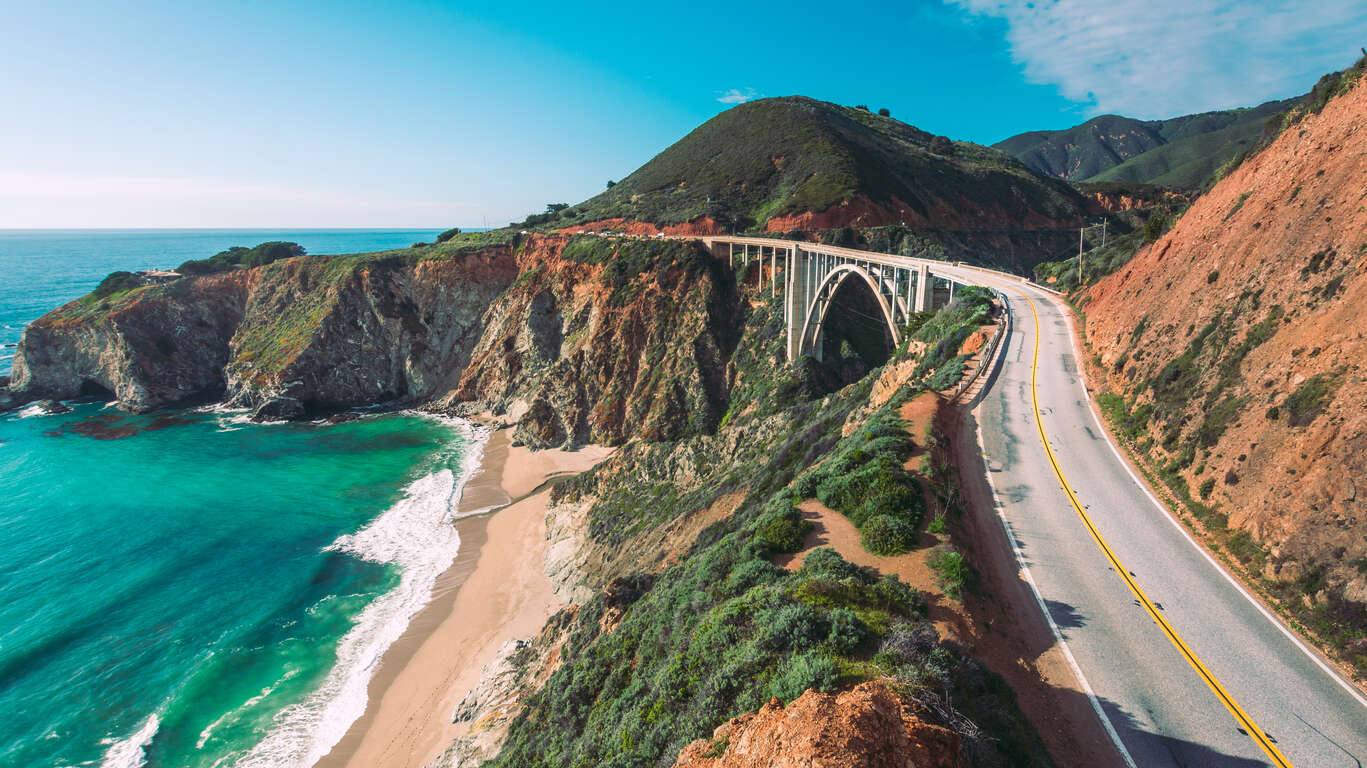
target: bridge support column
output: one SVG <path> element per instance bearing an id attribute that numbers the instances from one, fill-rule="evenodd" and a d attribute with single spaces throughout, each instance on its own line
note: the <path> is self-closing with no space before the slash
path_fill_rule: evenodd
<path id="1" fill-rule="evenodd" d="M 932 299 L 932 285 L 933 277 L 929 271 L 928 265 L 922 264 L 918 266 L 915 299 L 915 311 L 919 312 L 931 309 Z"/>
<path id="2" fill-rule="evenodd" d="M 809 262 L 811 256 L 795 243 L 789 252 L 785 274 L 785 294 L 783 298 L 786 318 L 786 346 L 787 358 L 790 363 L 800 356 L 802 324 L 805 319 L 809 297 L 811 273 Z"/>

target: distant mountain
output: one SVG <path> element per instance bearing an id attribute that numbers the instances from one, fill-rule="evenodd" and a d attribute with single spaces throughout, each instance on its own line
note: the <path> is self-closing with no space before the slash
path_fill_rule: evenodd
<path id="1" fill-rule="evenodd" d="M 1045 175 L 1072 181 L 1109 181 L 1145 183 L 1184 188 L 1200 187 L 1220 165 L 1258 144 L 1267 119 L 1292 107 L 1305 97 L 1281 101 L 1271 101 L 1256 107 L 1201 113 L 1154 122 L 1107 114 L 1065 130 L 1027 132 L 992 145 L 1020 159 L 1027 166 Z"/>
<path id="2" fill-rule="evenodd" d="M 1066 183 L 1040 176 L 1003 151 L 931 134 L 885 115 L 801 97 L 762 99 L 734 107 L 707 121 L 617 184 L 579 205 L 530 217 L 523 225 L 564 229 L 585 227 L 700 234 L 733 231 L 831 230 L 845 228 L 899 227 L 958 259 L 997 253 L 1002 263 L 1024 268 L 1076 240 L 1076 232 L 1053 243 L 1053 235 L 1075 227 L 1087 213 L 1087 201 Z"/>

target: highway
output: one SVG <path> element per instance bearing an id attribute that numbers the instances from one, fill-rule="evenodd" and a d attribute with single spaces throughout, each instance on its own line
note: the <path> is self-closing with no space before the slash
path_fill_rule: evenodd
<path id="1" fill-rule="evenodd" d="M 935 274 L 996 288 L 1007 296 L 1013 326 L 994 378 L 973 411 L 999 514 L 1044 607 L 1126 763 L 1137 766 L 1242 766 L 1359 767 L 1367 760 L 1367 701 L 1242 590 L 1157 502 L 1113 446 L 1092 407 L 1081 376 L 1069 309 L 1056 295 L 1013 278 L 972 269 L 944 267 Z"/>
<path id="2" fill-rule="evenodd" d="M 1078 343 L 1068 305 L 1055 293 L 1013 275 L 975 267 L 821 245 L 752 237 L 703 237 L 709 247 L 765 246 L 790 269 L 798 255 L 817 254 L 870 269 L 927 267 L 936 277 L 994 288 L 1006 298 L 1011 330 L 973 412 L 986 470 L 1003 530 L 1063 652 L 1124 763 L 1136 767 L 1229 767 L 1361 768 L 1367 760 L 1367 700 L 1239 585 L 1152 494 L 1112 442 L 1092 404 L 1080 371 Z M 797 307 L 787 318 L 793 324 L 813 310 Z M 825 259 L 826 275 L 835 262 Z"/>

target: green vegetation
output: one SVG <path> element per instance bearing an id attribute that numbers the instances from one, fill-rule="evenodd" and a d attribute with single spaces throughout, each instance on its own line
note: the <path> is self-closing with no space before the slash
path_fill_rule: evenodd
<path id="1" fill-rule="evenodd" d="M 1288 413 L 1290 426 L 1296 427 L 1309 425 L 1321 411 L 1334 383 L 1336 377 L 1331 374 L 1321 374 L 1307 379 L 1282 403 L 1281 408 Z"/>
<path id="2" fill-rule="evenodd" d="M 906 521 L 915 481 L 900 473 L 895 460 L 908 454 L 910 439 L 889 407 L 878 411 L 846 439 L 840 436 L 847 417 L 868 398 L 869 378 L 818 401 L 800 399 L 776 415 L 747 410 L 732 417 L 722 433 L 737 438 L 736 448 L 719 457 L 709 436 L 699 436 L 682 443 L 634 443 L 606 476 L 601 468 L 556 486 L 555 500 L 590 502 L 591 542 L 618 553 L 669 519 L 683 516 L 740 487 L 747 495 L 734 513 L 704 530 L 674 564 L 655 574 L 622 575 L 585 606 L 556 618 L 566 635 L 560 665 L 512 725 L 505 748 L 490 765 L 541 768 L 568 766 L 649 766 L 670 763 L 684 744 L 708 736 L 723 721 L 758 708 L 772 696 L 788 702 L 807 690 L 828 690 L 874 678 L 884 680 L 932 720 L 966 734 L 965 750 L 975 764 L 1047 765 L 1049 760 L 1017 709 L 1004 681 L 939 643 L 918 593 L 896 578 L 853 565 L 827 547 L 809 551 L 796 572 L 774 566 L 773 557 L 799 548 L 808 529 L 793 503 L 824 484 L 828 497 L 873 519 Z M 653 504 L 650 526 L 635 525 L 644 503 L 632 488 L 665 484 L 681 461 L 695 466 L 705 456 L 714 462 Z M 880 494 L 836 482 L 835 464 L 879 487 Z M 764 329 L 767 318 L 757 313 L 746 330 Z M 774 369 L 767 375 L 784 379 L 792 369 Z M 804 469 L 828 454 L 825 463 L 803 474 Z M 868 530 L 896 529 L 879 521 Z M 904 499 L 895 505 L 879 495 Z M 712 753 L 726 747 L 713 741 Z"/>
<path id="3" fill-rule="evenodd" d="M 1150 214 L 1149 221 L 1153 223 L 1153 227 L 1109 238 L 1105 246 L 1093 248 L 1085 252 L 1082 259 L 1085 275 L 1080 276 L 1078 269 L 1079 259 L 1075 256 L 1060 261 L 1046 262 L 1034 266 L 1035 281 L 1050 286 L 1066 293 L 1071 293 L 1081 287 L 1092 284 L 1128 263 L 1142 246 L 1150 242 L 1150 233 L 1155 240 L 1166 226 L 1166 214 L 1159 208 Z"/>
<path id="4" fill-rule="evenodd" d="M 937 583 L 945 592 L 950 597 L 957 600 L 962 599 L 963 591 L 971 584 L 975 577 L 971 567 L 960 552 L 947 548 L 936 551 L 928 561 L 928 565 L 935 571 L 937 578 Z"/>
<path id="5" fill-rule="evenodd" d="M 973 286 L 960 288 L 951 303 L 929 316 L 914 316 L 905 336 L 908 340 L 915 340 L 927 344 L 927 349 L 913 374 L 913 385 L 940 390 L 951 388 L 960 379 L 965 367 L 965 360 L 960 357 L 959 350 L 971 334 L 983 325 L 990 324 L 994 295 L 989 289 Z"/>
<path id="6" fill-rule="evenodd" d="M 439 234 L 436 239 L 436 243 L 444 243 L 451 240 L 456 236 L 461 234 L 460 228 L 451 228 Z"/>
<path id="7" fill-rule="evenodd" d="M 119 295 L 138 287 L 141 285 L 133 273 L 125 271 L 116 271 L 106 276 L 96 288 L 85 299 L 88 303 Z"/>
<path id="8" fill-rule="evenodd" d="M 252 248 L 237 246 L 221 252 L 207 259 L 186 261 L 176 269 L 183 275 L 200 275 L 226 271 L 238 268 L 248 268 L 266 265 L 279 260 L 305 255 L 304 249 L 296 243 L 276 241 L 262 243 Z"/>
<path id="9" fill-rule="evenodd" d="M 927 506 L 919 479 L 901 466 L 916 448 L 903 423 L 888 406 L 869 418 L 860 429 L 840 442 L 830 457 L 798 480 L 793 489 L 799 498 L 815 497 L 828 507 L 845 515 L 861 530 L 861 537 L 869 551 L 882 555 L 899 554 L 910 550 L 915 542 L 915 531 Z"/>
<path id="10" fill-rule="evenodd" d="M 561 228 L 616 217 L 671 225 L 708 217 L 735 231 L 757 228 L 775 216 L 823 210 L 862 194 L 879 203 L 897 199 L 921 215 L 929 215 L 936 200 L 961 200 L 970 188 L 974 201 L 1012 211 L 1026 207 L 1061 219 L 1075 214 L 1080 204 L 1075 193 L 1064 186 L 1043 181 L 1007 154 L 978 145 L 950 142 L 884 115 L 800 97 L 760 99 L 734 107 L 709 120 L 617 184 L 578 205 L 531 216 L 517 226 Z"/>
<path id="11" fill-rule="evenodd" d="M 1030 132 L 1009 138 L 993 146 L 1007 151 L 1041 173 L 1080 182 L 1135 182 L 1187 189 L 1200 189 L 1219 167 L 1257 143 L 1267 119 L 1291 107 L 1297 100 L 1265 103 L 1257 107 L 1195 114 L 1164 120 L 1144 121 L 1113 115 L 1100 116 L 1067 130 Z"/>

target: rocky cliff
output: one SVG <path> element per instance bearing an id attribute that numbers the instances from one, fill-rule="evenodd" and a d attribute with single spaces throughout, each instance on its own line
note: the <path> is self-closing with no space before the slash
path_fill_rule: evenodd
<path id="1" fill-rule="evenodd" d="M 534 234 L 511 243 L 452 250 L 441 248 L 349 257 L 304 257 L 136 289 L 101 299 L 87 297 L 48 314 L 28 327 L 16 357 L 12 391 L 18 400 L 106 395 L 128 410 L 145 411 L 195 400 L 216 400 L 255 409 L 260 418 L 287 418 L 376 403 L 417 404 L 428 400 L 461 412 L 490 411 L 521 423 L 517 438 L 538 447 L 573 442 L 620 443 L 635 435 L 660 440 L 710 429 L 721 419 L 729 402 L 725 369 L 733 348 L 739 302 L 728 269 L 697 243 Z"/>
<path id="2" fill-rule="evenodd" d="M 1089 340 L 1107 387 L 1117 394 L 1102 403 L 1152 468 L 1226 549 L 1303 621 L 1367 671 L 1367 402 L 1367 318 L 1361 311 L 1367 296 L 1367 89 L 1352 79 L 1364 68 L 1359 64 L 1317 114 L 1309 108 L 1277 138 L 1197 200 L 1171 231 L 1083 296 Z"/>
<path id="3" fill-rule="evenodd" d="M 960 768 L 969 764 L 960 755 L 961 736 L 951 730 L 923 722 L 910 706 L 881 683 L 870 682 L 836 694 L 808 691 L 786 707 L 775 698 L 753 714 L 739 716 L 716 728 L 711 739 L 700 739 L 683 748 L 674 768 L 804 768 L 808 766 L 842 766 L 848 768 Z"/>

